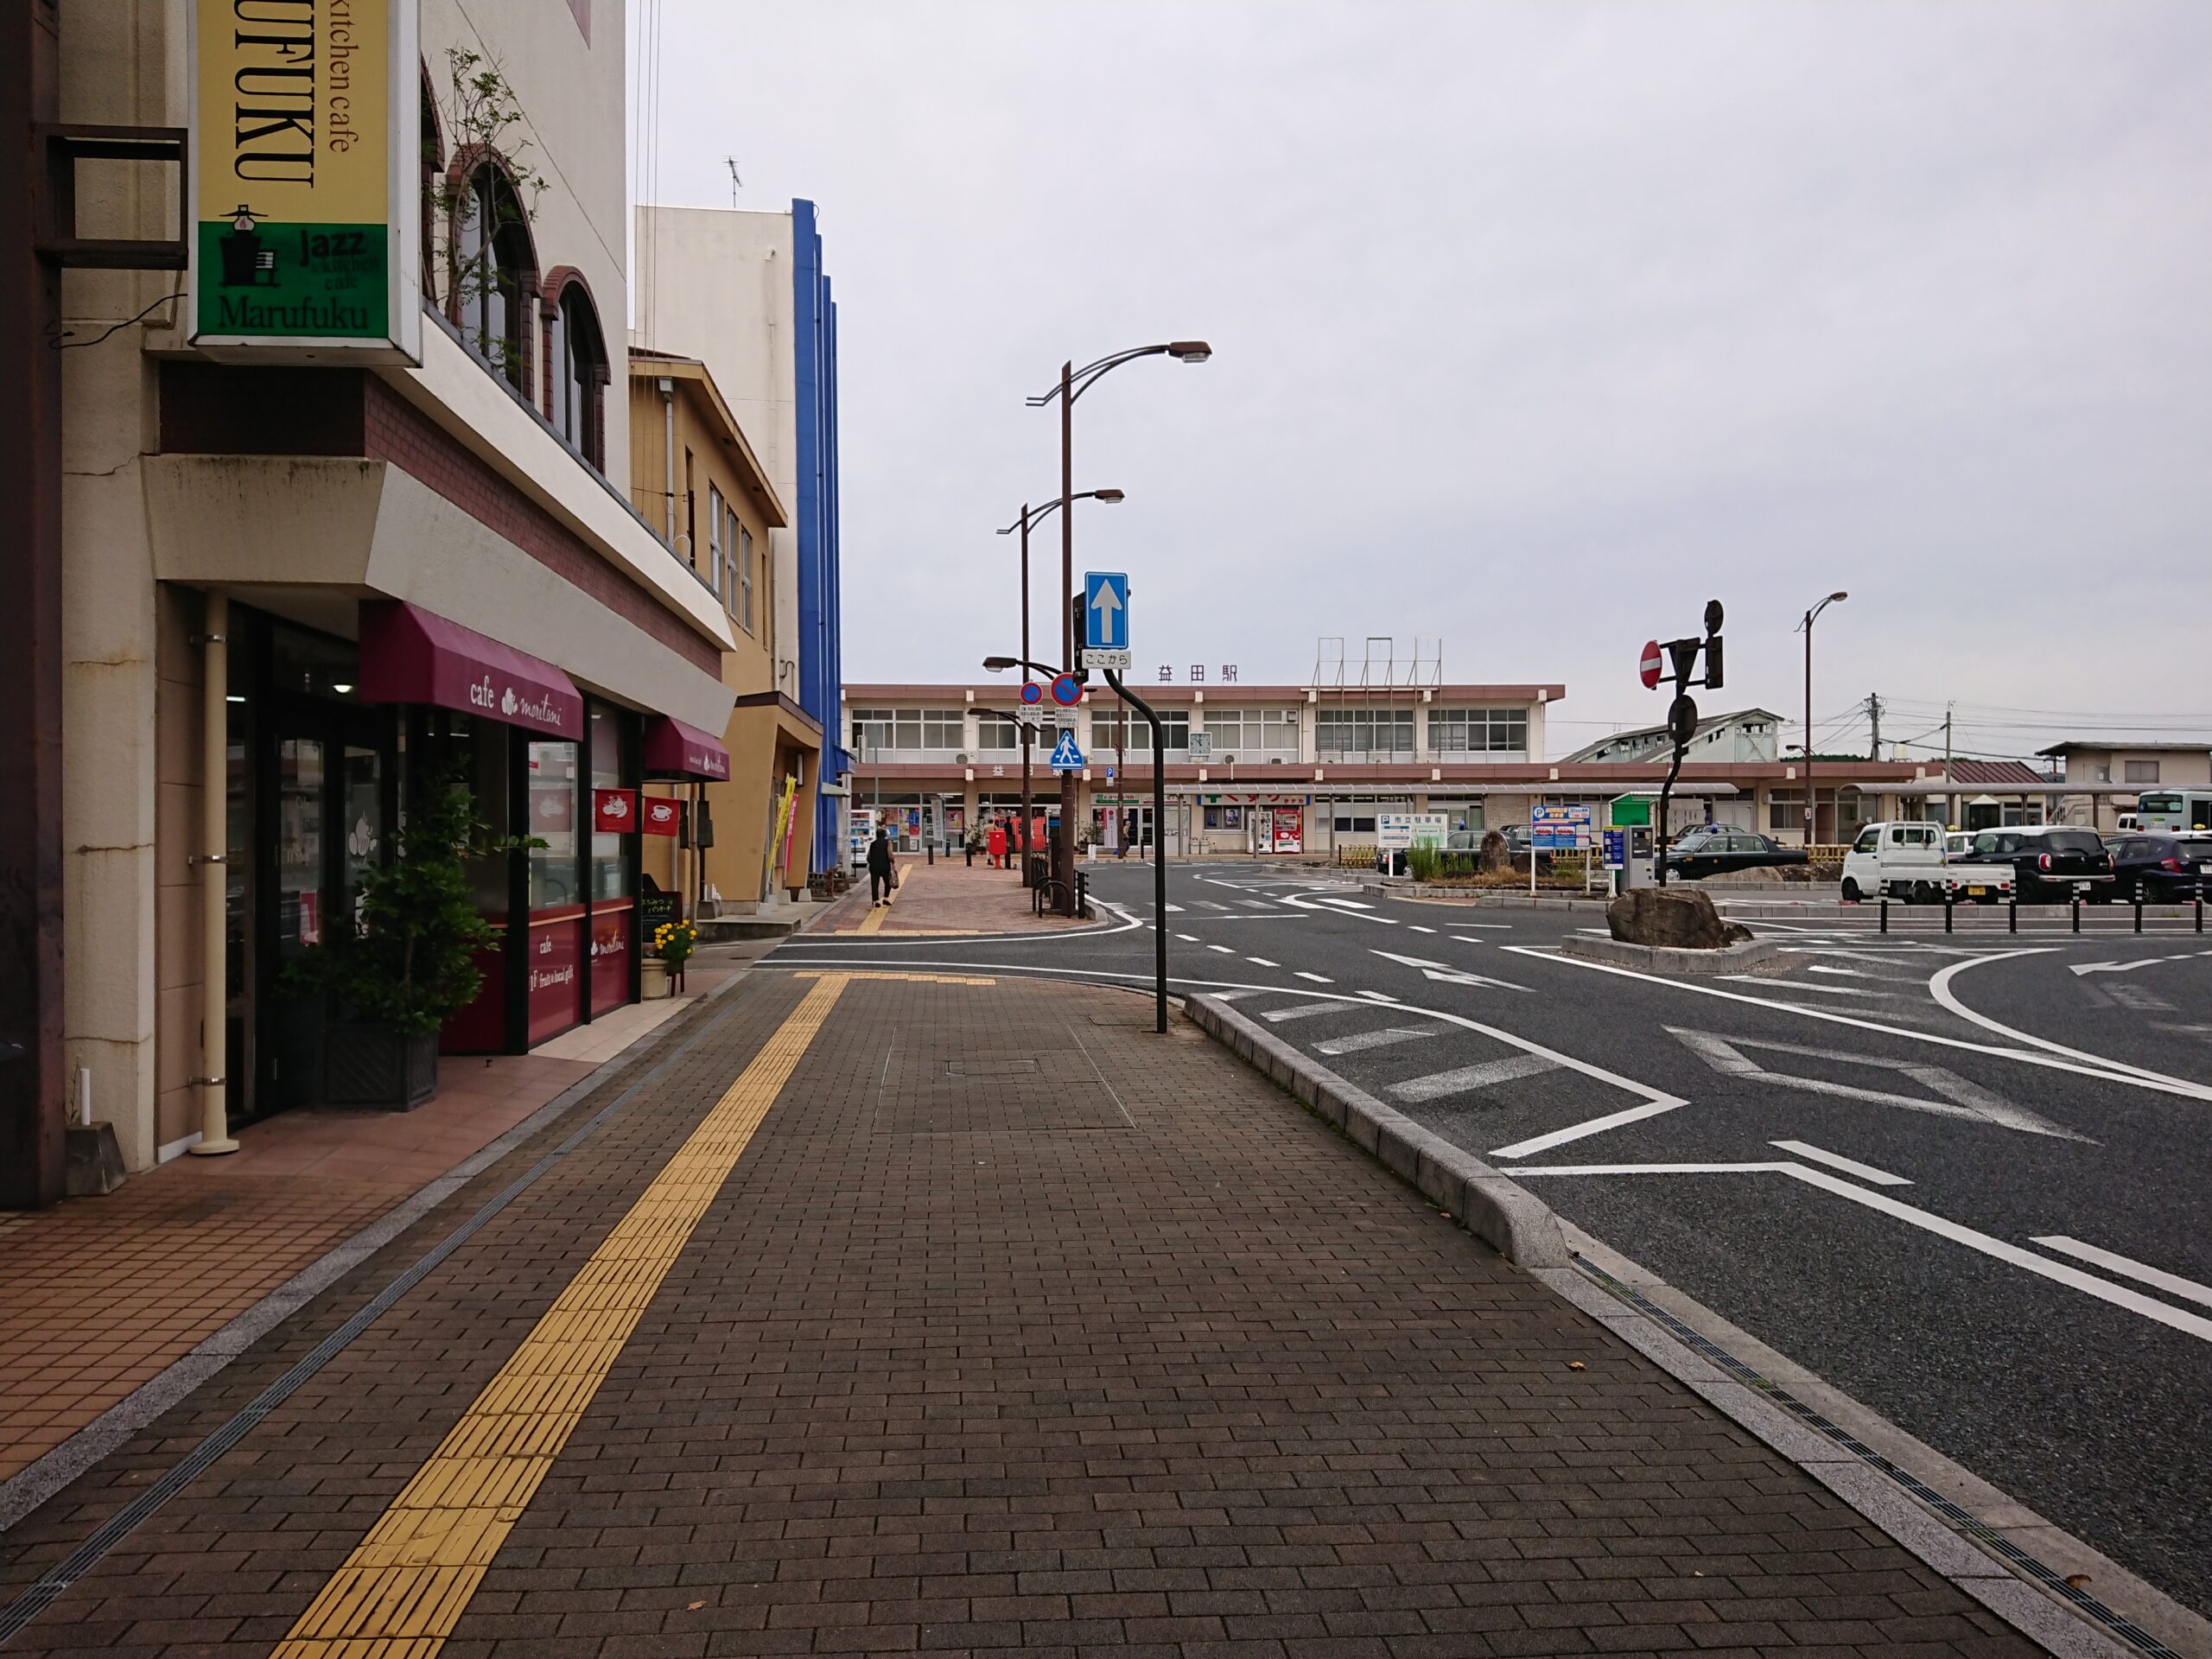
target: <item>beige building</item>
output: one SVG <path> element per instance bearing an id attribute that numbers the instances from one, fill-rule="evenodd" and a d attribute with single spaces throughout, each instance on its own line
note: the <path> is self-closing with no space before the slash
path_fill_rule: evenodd
<path id="1" fill-rule="evenodd" d="M 2212 787 L 2212 745 L 2205 742 L 2128 742 L 2104 740 L 2067 740 L 2037 752 L 2062 764 L 2063 782 L 2072 786 L 2063 798 L 2067 819 L 2105 831 L 2116 831 L 2119 815 L 2148 804 L 2142 798 L 2183 791 L 2202 791 Z"/>
<path id="2" fill-rule="evenodd" d="M 721 738 L 730 760 L 727 780 L 650 784 L 648 793 L 683 801 L 678 835 L 652 836 L 645 845 L 645 870 L 657 884 L 681 893 L 684 912 L 696 913 L 702 895 L 726 913 L 747 914 L 795 898 L 807 888 L 821 752 L 822 728 L 775 680 L 779 618 L 788 608 L 772 550 L 772 536 L 788 528 L 790 518 L 761 461 L 705 365 L 697 359 L 632 346 L 630 359 L 632 499 L 721 601 L 729 620 L 734 648 L 723 656 L 723 675 L 735 702 Z M 700 802 L 712 827 L 710 843 L 702 847 L 696 830 Z"/>
<path id="3" fill-rule="evenodd" d="M 391 65 L 392 132 L 376 134 L 403 194 L 389 206 L 394 264 L 358 257 L 345 278 L 390 288 L 391 349 L 219 344 L 207 327 L 210 293 L 243 322 L 283 312 L 287 261 L 309 262 L 309 238 L 253 206 L 257 185 L 201 181 L 200 213 L 238 214 L 205 226 L 188 297 L 175 270 L 65 271 L 62 440 L 65 1055 L 135 1168 L 173 1156 L 230 1125 L 328 1095 L 335 1082 L 277 986 L 284 965 L 348 919 L 359 872 L 387 853 L 410 793 L 435 769 L 461 768 L 493 824 L 550 843 L 480 872 L 480 908 L 501 931 L 478 1005 L 445 1033 L 448 1051 L 519 1050 L 637 995 L 640 838 L 608 830 L 600 797 L 644 785 L 646 760 L 677 728 L 724 733 L 738 683 L 769 688 L 777 581 L 763 567 L 750 630 L 735 620 L 732 595 L 670 537 L 657 475 L 637 489 L 626 336 L 625 33 L 620 8 L 523 0 L 423 0 L 410 60 Z M 60 7 L 60 119 L 146 129 L 193 125 L 187 54 L 191 3 Z M 157 241 L 178 236 L 175 170 L 124 165 L 81 172 L 77 219 L 88 233 Z M 467 54 L 495 71 L 514 119 L 490 120 L 456 88 Z M 757 546 L 783 519 L 764 480 L 724 497 Z M 194 129 L 194 162 L 227 130 L 226 113 Z"/>

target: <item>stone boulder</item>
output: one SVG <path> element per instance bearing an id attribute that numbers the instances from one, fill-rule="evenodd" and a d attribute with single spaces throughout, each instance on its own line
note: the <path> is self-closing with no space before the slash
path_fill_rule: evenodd
<path id="1" fill-rule="evenodd" d="M 1492 829 L 1484 835 L 1478 850 L 1477 869 L 1483 874 L 1496 874 L 1513 868 L 1503 834 Z"/>
<path id="2" fill-rule="evenodd" d="M 1751 939 L 1750 930 L 1720 918 L 1709 895 L 1694 887 L 1630 888 L 1613 899 L 1606 909 L 1609 929 L 1614 940 L 1646 946 L 1674 949 L 1714 950 Z"/>

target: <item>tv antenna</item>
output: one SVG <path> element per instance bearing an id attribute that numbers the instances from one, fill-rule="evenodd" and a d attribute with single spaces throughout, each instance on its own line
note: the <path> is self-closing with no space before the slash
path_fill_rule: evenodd
<path id="1" fill-rule="evenodd" d="M 732 205 L 734 210 L 737 206 L 738 192 L 741 185 L 741 181 L 734 156 L 726 156 L 725 160 L 732 182 Z"/>

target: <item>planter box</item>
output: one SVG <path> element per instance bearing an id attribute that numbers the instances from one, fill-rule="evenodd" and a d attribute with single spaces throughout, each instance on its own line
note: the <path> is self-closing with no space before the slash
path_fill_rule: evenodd
<path id="1" fill-rule="evenodd" d="M 641 963 L 640 997 L 643 1001 L 667 998 L 671 995 L 671 982 L 664 962 L 658 957 L 646 957 Z"/>
<path id="2" fill-rule="evenodd" d="M 317 1103 L 336 1109 L 411 1110 L 434 1097 L 437 1090 L 438 1039 L 437 1033 L 406 1033 L 382 1024 L 334 1020 L 324 1031 L 322 1087 Z"/>

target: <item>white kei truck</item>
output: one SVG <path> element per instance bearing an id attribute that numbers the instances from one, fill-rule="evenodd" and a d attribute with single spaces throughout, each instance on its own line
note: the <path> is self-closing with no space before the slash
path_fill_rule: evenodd
<path id="1" fill-rule="evenodd" d="M 2015 896 L 2017 874 L 2010 865 L 1950 861 L 1943 825 L 1917 821 L 1891 821 L 1866 825 L 1846 853 L 1840 892 L 1846 901 L 1888 898 L 1905 902 L 1941 903 L 1948 894 L 1955 902 L 1999 903 Z"/>

